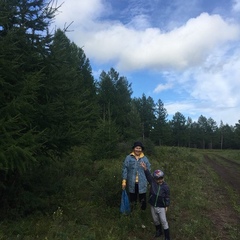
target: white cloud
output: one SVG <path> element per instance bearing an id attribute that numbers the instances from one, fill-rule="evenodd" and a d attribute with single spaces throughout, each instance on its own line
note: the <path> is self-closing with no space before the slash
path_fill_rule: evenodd
<path id="1" fill-rule="evenodd" d="M 186 102 L 175 102 L 165 103 L 164 106 L 166 108 L 169 115 L 169 119 L 177 112 L 181 113 L 185 116 L 186 120 L 189 116 L 193 121 L 197 122 L 200 115 L 202 115 L 207 118 L 211 118 L 219 125 L 222 120 L 224 124 L 228 124 L 234 126 L 236 122 L 237 123 L 240 118 L 239 110 L 238 108 L 234 108 L 222 109 L 219 108 L 215 110 L 214 109 L 211 105 L 207 104 L 208 103 L 203 104 L 200 102 L 192 101 L 194 102 L 188 101 L 190 102 L 184 101 Z"/>
<path id="2" fill-rule="evenodd" d="M 67 33 L 68 37 L 83 49 L 90 61 L 100 65 L 108 64 L 122 72 L 142 70 L 148 69 L 148 71 L 159 71 L 163 76 L 165 71 L 171 75 L 164 75 L 165 84 L 160 84 L 152 91 L 155 93 L 173 89 L 175 85 L 179 86 L 178 91 L 187 93 L 186 97 L 176 103 L 165 103 L 169 114 L 181 111 L 186 117 L 190 114 L 193 116 L 200 112 L 217 120 L 223 119 L 231 124 L 236 123 L 240 117 L 239 110 L 240 102 L 240 96 L 238 92 L 240 88 L 240 46 L 239 42 L 240 38 L 240 24 L 229 17 L 227 20 L 217 14 L 211 15 L 207 13 L 203 13 L 195 17 L 188 20 L 184 25 L 173 28 L 169 31 L 165 31 L 151 27 L 149 16 L 141 13 L 139 15 L 135 14 L 134 18 L 130 19 L 126 25 L 118 20 L 112 20 L 108 18 L 114 12 L 110 5 L 105 4 L 109 1 L 95 0 L 87 0 L 83 1 L 75 0 L 67 0 L 60 9 L 63 13 L 58 15 L 55 23 L 59 27 L 63 28 L 64 24 L 68 24 L 74 21 L 71 27 L 74 31 Z M 236 13 L 240 11 L 240 0 L 234 0 L 232 10 Z"/>
<path id="3" fill-rule="evenodd" d="M 168 83 L 169 84 L 160 84 L 155 88 L 153 92 L 156 93 L 163 92 L 161 91 L 167 90 L 172 88 L 172 84 Z"/>
<path id="4" fill-rule="evenodd" d="M 128 27 L 133 28 L 137 30 L 142 30 L 143 28 L 143 30 L 150 27 L 150 23 L 149 22 L 148 17 L 149 16 L 141 14 L 143 15 L 138 15 L 136 16 L 131 20 L 129 24 L 127 24 Z"/>
<path id="5" fill-rule="evenodd" d="M 240 55 L 240 50 L 229 56 L 224 54 L 219 58 L 212 56 L 211 63 L 206 64 L 199 68 L 195 69 L 189 74 L 188 81 L 188 90 L 192 97 L 205 101 L 207 101 L 211 104 L 216 108 L 223 108 L 221 107 L 230 108 L 240 106 L 240 96 L 237 92 L 240 87 L 240 60 L 239 53 Z M 221 52 L 216 52 L 216 54 L 221 54 Z"/>
<path id="6" fill-rule="evenodd" d="M 105 6 L 104 6 L 102 1 L 100 0 L 94 0 L 82 1 L 76 0 L 73 0 L 69 1 L 64 1 L 60 9 L 62 13 L 57 17 L 60 22 L 70 21 L 83 22 L 88 20 L 89 19 L 93 20 L 96 19 L 104 13 Z"/>
<path id="7" fill-rule="evenodd" d="M 191 68 L 185 71 L 180 75 L 177 76 L 180 78 L 175 78 L 178 82 L 178 86 L 188 93 L 183 101 L 175 103 L 168 103 L 166 107 L 170 115 L 179 111 L 185 115 L 183 116 L 189 116 L 197 118 L 201 115 L 213 118 L 219 124 L 221 120 L 231 125 L 235 125 L 240 118 L 240 97 L 239 93 L 240 85 L 240 48 L 234 51 L 223 49 L 218 49 L 210 56 L 208 58 L 202 66 Z"/>
<path id="8" fill-rule="evenodd" d="M 190 102 L 180 102 L 176 101 L 178 102 L 171 102 L 164 104 L 164 106 L 167 110 L 168 114 L 173 115 L 177 112 L 179 112 L 183 113 L 187 112 L 192 115 L 195 114 L 194 108 L 194 104 L 193 104 Z"/>
<path id="9" fill-rule="evenodd" d="M 177 68 L 181 69 L 202 63 L 208 55 L 215 47 L 227 42 L 237 40 L 239 37 L 240 31 L 239 26 L 226 22 L 218 15 L 211 15 L 204 13 L 195 18 L 188 20 L 186 24 L 169 32 L 162 32 L 157 28 L 150 28 L 147 16 L 141 15 L 135 17 L 132 22 L 125 26 L 120 21 L 100 21 L 99 19 L 107 13 L 102 1 L 98 0 L 80 1 L 76 0 L 72 0 L 70 4 L 64 3 L 61 11 L 65 14 L 60 14 L 57 18 L 57 24 L 61 26 L 74 20 L 72 27 L 75 33 L 68 33 L 69 37 L 79 46 L 84 46 L 84 50 L 88 57 L 97 62 L 103 63 L 114 62 L 119 70 L 134 70 L 150 68 L 154 69 L 173 68 Z M 108 11 L 111 11 L 110 6 L 107 6 Z"/>
<path id="10" fill-rule="evenodd" d="M 233 11 L 238 12 L 240 12 L 240 0 L 234 0 L 233 3 L 233 8 L 232 6 Z"/>

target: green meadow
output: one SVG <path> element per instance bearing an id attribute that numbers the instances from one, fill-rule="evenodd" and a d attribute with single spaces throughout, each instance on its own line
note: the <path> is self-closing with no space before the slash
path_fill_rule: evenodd
<path id="1" fill-rule="evenodd" d="M 48 199 L 44 198 L 44 202 L 49 204 L 45 211 L 36 211 L 23 217 L 1 219 L 0 226 L 0 240 L 12 240 L 16 239 L 29 240 L 35 239 L 48 240 L 56 239 L 61 240 L 128 240 L 152 239 L 155 231 L 151 217 L 149 204 L 145 212 L 140 211 L 138 207 L 129 215 L 122 215 L 119 210 L 121 195 L 121 168 L 125 155 L 115 159 L 96 161 L 88 161 L 88 156 L 80 149 L 76 148 L 71 155 L 64 159 L 58 169 L 47 169 L 45 174 L 49 174 L 49 179 L 53 175 L 59 175 L 59 180 L 60 190 Z M 165 181 L 169 184 L 171 192 L 171 204 L 167 213 L 170 230 L 171 238 L 177 240 L 215 240 L 240 239 L 239 206 L 240 198 L 238 192 L 230 185 L 225 183 L 219 174 L 209 165 L 204 155 L 219 156 L 230 159 L 240 165 L 240 151 L 213 151 L 171 147 L 157 147 L 153 155 L 148 156 L 153 169 L 162 169 L 165 173 Z M 140 228 L 142 223 L 146 225 L 145 229 Z M 215 157 L 216 161 L 222 161 L 221 158 Z M 234 168 L 239 174 L 239 168 Z"/>

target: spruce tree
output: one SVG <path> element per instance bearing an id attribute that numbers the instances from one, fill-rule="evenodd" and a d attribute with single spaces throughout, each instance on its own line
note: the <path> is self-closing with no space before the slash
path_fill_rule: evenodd
<path id="1" fill-rule="evenodd" d="M 41 81 L 43 77 L 44 58 L 47 54 L 46 48 L 49 43 L 50 39 L 47 32 L 47 28 L 54 16 L 55 9 L 44 3 L 46 1 L 34 1 L 26 0 L 16 1 L 12 0 L 6 1 L 1 0 L 0 5 L 0 77 L 1 86 L 0 105 L 0 121 L 1 147 L 0 168 L 5 172 L 14 171 L 23 172 L 36 162 L 36 158 L 37 152 L 41 144 L 41 133 L 37 131 L 34 119 L 38 111 L 37 104 L 38 92 L 41 86 Z"/>
<path id="2" fill-rule="evenodd" d="M 39 164 L 39 158 L 43 143 L 42 133 L 37 128 L 35 119 L 39 116 L 38 105 L 39 91 L 42 85 L 42 80 L 44 76 L 45 59 L 48 54 L 48 47 L 52 38 L 48 33 L 48 28 L 54 16 L 56 9 L 49 4 L 42 0 L 35 1 L 31 0 L 1 0 L 0 3 L 0 100 L 0 183 L 1 205 L 6 209 L 4 203 L 12 203 L 13 206 L 16 198 L 17 199 L 23 185 L 21 185 L 24 174 L 32 172 L 35 166 Z"/>

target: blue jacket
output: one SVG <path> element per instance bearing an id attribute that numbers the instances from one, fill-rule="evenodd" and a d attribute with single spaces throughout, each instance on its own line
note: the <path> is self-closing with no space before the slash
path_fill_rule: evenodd
<path id="1" fill-rule="evenodd" d="M 127 180 L 128 190 L 131 193 L 135 193 L 135 186 L 136 176 L 138 173 L 138 180 L 139 192 L 140 194 L 148 192 L 147 191 L 147 187 L 148 183 L 145 175 L 143 167 L 141 167 L 140 163 L 141 161 L 145 162 L 146 165 L 149 170 L 151 166 L 148 159 L 144 154 L 142 154 L 143 156 L 137 160 L 133 154 L 131 154 L 127 156 L 124 161 L 122 171 L 122 178 Z"/>
<path id="2" fill-rule="evenodd" d="M 150 187 L 149 201 L 147 202 L 151 203 L 149 204 L 155 207 L 168 207 L 170 204 L 170 190 L 166 182 L 163 182 L 161 185 L 157 183 L 153 177 L 148 169 L 145 172 L 146 176 L 148 181 L 151 186 Z"/>

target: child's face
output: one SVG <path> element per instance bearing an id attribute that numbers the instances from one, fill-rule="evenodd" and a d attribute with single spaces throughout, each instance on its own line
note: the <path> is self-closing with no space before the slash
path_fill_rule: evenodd
<path id="1" fill-rule="evenodd" d="M 162 177 L 159 178 L 154 180 L 157 182 L 157 183 L 161 185 L 164 181 L 164 178 Z"/>

